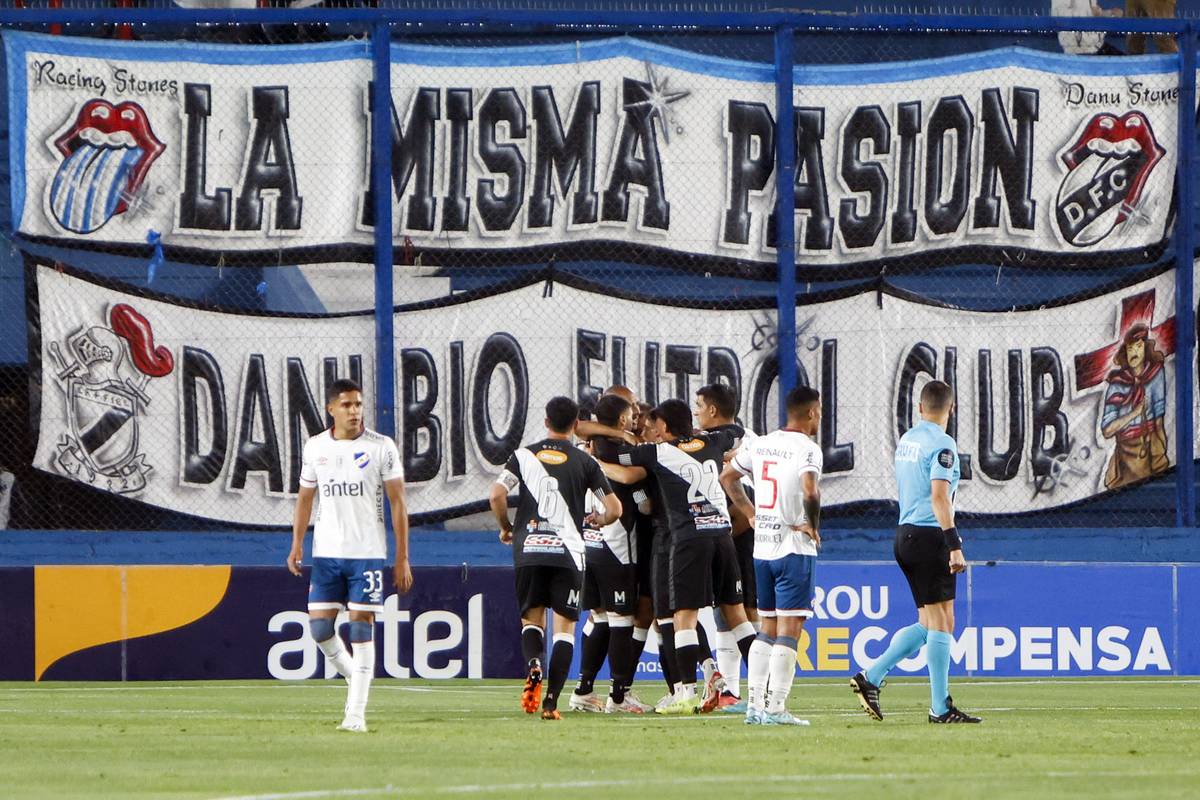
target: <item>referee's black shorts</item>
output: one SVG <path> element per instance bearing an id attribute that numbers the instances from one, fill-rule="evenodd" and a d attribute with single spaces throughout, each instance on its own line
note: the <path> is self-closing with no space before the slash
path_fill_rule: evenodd
<path id="1" fill-rule="evenodd" d="M 946 544 L 940 528 L 910 525 L 900 525 L 897 529 L 894 545 L 894 555 L 907 580 L 917 607 L 956 599 L 956 575 L 950 572 L 949 565 L 950 551 Z"/>

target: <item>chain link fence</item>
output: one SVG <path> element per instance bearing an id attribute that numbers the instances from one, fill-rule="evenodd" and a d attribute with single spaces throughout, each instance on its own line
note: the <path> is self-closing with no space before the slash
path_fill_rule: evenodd
<path id="1" fill-rule="evenodd" d="M 792 46 L 795 183 L 779 191 L 776 38 L 773 26 L 743 27 L 393 26 L 390 44 L 390 187 L 371 181 L 377 64 L 369 22 L 298 25 L 140 26 L 129 44 L 119 29 L 50 37 L 6 34 L 11 205 L 3 272 L 6 351 L 0 365 L 0 464 L 13 478 L 6 524 L 24 528 L 198 530 L 288 526 L 303 439 L 324 427 L 323 388 L 339 377 L 357 377 L 366 386 L 368 423 L 396 429 L 418 524 L 482 528 L 487 487 L 514 446 L 541 436 L 541 408 L 553 394 L 574 395 L 586 411 L 608 385 L 625 385 L 650 405 L 718 381 L 734 386 L 740 421 L 762 434 L 778 425 L 780 365 L 794 357 L 797 377 L 822 391 L 828 524 L 882 529 L 894 523 L 891 455 L 897 437 L 916 419 L 919 388 L 932 377 L 955 385 L 957 408 L 951 422 L 965 471 L 957 507 L 978 526 L 1148 527 L 1176 523 L 1176 259 L 1179 63 L 1166 59 L 1066 59 L 1057 33 L 916 29 L 910 21 L 889 30 L 797 29 Z M 796 297 L 781 294 L 776 209 L 784 192 L 795 205 Z M 375 270 L 377 192 L 390 195 L 393 263 L 389 282 Z M 391 305 L 393 374 L 378 372 L 377 333 Z M 1126 31 L 1112 29 L 1086 45 L 1123 52 Z M 781 336 L 780 313 L 794 317 L 795 338 Z"/>

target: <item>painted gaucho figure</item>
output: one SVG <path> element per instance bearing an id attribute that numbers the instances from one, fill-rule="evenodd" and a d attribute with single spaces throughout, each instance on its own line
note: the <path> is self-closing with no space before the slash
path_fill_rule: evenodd
<path id="1" fill-rule="evenodd" d="M 1165 354 L 1159 350 L 1147 324 L 1139 323 L 1129 328 L 1113 358 L 1115 368 L 1107 374 L 1100 433 L 1107 439 L 1115 439 L 1116 445 L 1105 474 L 1104 484 L 1107 489 L 1115 489 L 1165 471 L 1169 465 L 1165 424 L 1167 393 L 1164 364 Z"/>

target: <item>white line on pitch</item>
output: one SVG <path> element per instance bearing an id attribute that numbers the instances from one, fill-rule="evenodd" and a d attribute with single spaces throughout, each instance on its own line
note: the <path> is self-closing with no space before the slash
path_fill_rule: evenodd
<path id="1" fill-rule="evenodd" d="M 500 784 L 466 784 L 406 790 L 391 785 L 375 788 L 339 789 L 233 796 L 224 797 L 219 800 L 307 800 L 311 799 L 385 795 L 426 795 L 489 794 L 505 792 L 633 787 L 664 785 L 733 783 L 751 786 L 756 783 L 827 783 L 896 780 L 923 776 L 918 773 L 831 773 L 825 774 L 734 776 L 683 776 L 673 777 L 531 782 Z M 1052 779 L 1074 779 L 1086 777 L 1135 778 L 1156 777 L 1200 777 L 1200 771 L 1163 772 L 1159 771 L 1089 771 L 1056 771 L 1027 773 L 1029 777 L 1040 777 Z M 1011 773 L 998 773 L 990 775 L 973 774 L 972 780 L 1011 780 Z"/>

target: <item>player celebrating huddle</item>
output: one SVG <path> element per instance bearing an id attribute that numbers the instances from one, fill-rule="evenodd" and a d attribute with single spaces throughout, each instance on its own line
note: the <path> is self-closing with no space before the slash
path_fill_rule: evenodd
<path id="1" fill-rule="evenodd" d="M 318 490 L 320 494 L 313 540 L 313 557 L 308 606 L 312 636 L 337 670 L 350 680 L 341 731 L 366 732 L 365 712 L 375 667 L 374 614 L 383 610 L 383 569 L 387 551 L 383 512 L 383 494 L 390 504 L 396 548 L 392 579 L 399 593 L 407 593 L 413 582 L 408 556 L 408 531 L 402 465 L 393 439 L 363 427 L 363 395 L 357 383 L 344 379 L 333 382 L 326 392 L 326 410 L 334 422 L 330 429 L 308 439 L 303 448 L 300 484 L 293 522 L 293 539 L 286 566 L 295 575 L 301 575 L 304 539 Z M 344 606 L 349 606 L 351 653 L 347 652 L 335 629 L 336 614 Z"/>
<path id="2" fill-rule="evenodd" d="M 821 410 L 818 391 L 802 386 L 789 391 L 786 401 L 787 425 L 739 449 L 720 478 L 732 501 L 747 518 L 755 520 L 753 552 L 762 629 L 750 650 L 748 677 L 749 696 L 745 723 L 772 725 L 808 725 L 786 710 L 786 702 L 795 676 L 798 640 L 805 619 L 812 616 L 815 565 L 819 541 L 820 498 L 818 485 L 823 463 L 822 451 L 814 439 L 819 428 Z M 742 476 L 753 476 L 756 506 L 752 506 L 741 485 Z"/>
<path id="3" fill-rule="evenodd" d="M 643 466 L 658 479 L 659 497 L 667 513 L 671 537 L 669 558 L 668 591 L 675 631 L 674 641 L 677 688 L 671 702 L 657 711 L 667 714 L 699 713 L 702 699 L 696 695 L 696 670 L 701 652 L 700 639 L 697 633 L 698 609 L 714 604 L 714 561 L 717 556 L 719 537 L 729 537 L 730 523 L 726 499 L 719 482 L 720 465 L 735 442 L 733 434 L 724 431 L 705 436 L 693 436 L 692 416 L 687 404 L 678 400 L 667 400 L 656 408 L 654 423 L 662 439 L 661 443 L 640 445 L 620 455 L 620 463 L 627 466 Z"/>
<path id="4" fill-rule="evenodd" d="M 595 492 L 603 498 L 604 514 L 592 513 L 588 524 L 601 527 L 614 523 L 621 515 L 621 505 L 595 459 L 571 444 L 580 408 L 570 397 L 554 397 L 547 403 L 545 421 L 548 437 L 515 450 L 491 490 L 490 506 L 499 524 L 501 542 L 514 544 L 516 590 L 522 622 L 522 653 L 528 667 L 521 705 L 527 713 L 536 713 L 542 692 L 545 608 L 553 609 L 553 643 L 550 659 L 549 682 L 542 705 L 542 719 L 562 719 L 556 706 L 573 657 L 574 630 L 578 617 L 585 549 L 581 532 L 584 528 L 588 493 Z M 508 494 L 520 488 L 515 523 L 509 523 L 507 508 Z"/>
<path id="5" fill-rule="evenodd" d="M 582 643 L 579 685 L 570 698 L 569 707 L 577 711 L 642 713 L 649 709 L 630 691 L 639 655 L 634 644 L 635 611 L 638 600 L 638 547 L 636 525 L 639 507 L 648 508 L 648 497 L 644 470 L 603 463 L 603 448 L 596 443 L 593 451 L 610 481 L 623 509 L 620 518 L 604 528 L 585 527 L 584 534 L 586 550 L 583 601 L 589 612 L 589 625 Z M 606 394 L 595 404 L 594 415 L 597 422 L 614 430 L 625 430 L 630 427 L 633 406 L 618 394 Z M 593 692 L 593 683 L 607 653 L 612 676 L 611 693 L 606 703 Z"/>

